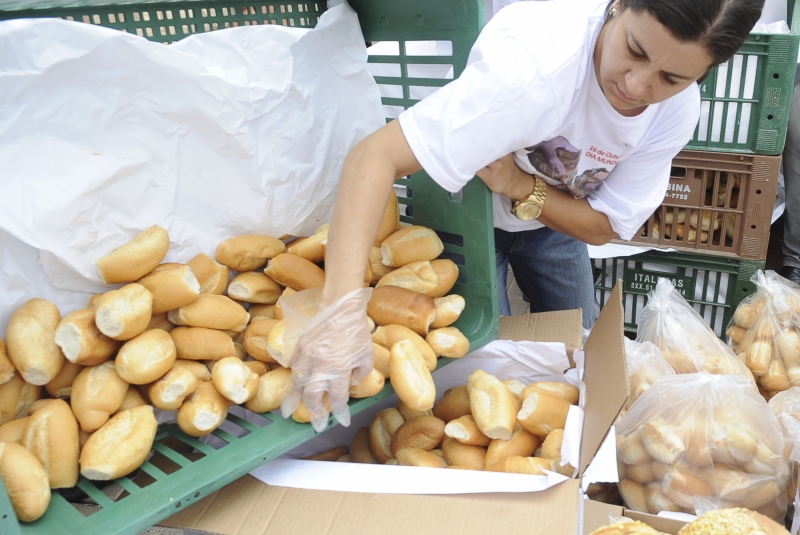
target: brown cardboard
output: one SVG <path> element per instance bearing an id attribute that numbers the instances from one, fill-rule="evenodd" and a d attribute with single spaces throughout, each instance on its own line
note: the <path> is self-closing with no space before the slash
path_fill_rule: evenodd
<path id="1" fill-rule="evenodd" d="M 533 340 L 539 342 L 563 342 L 568 350 L 580 349 L 582 345 L 582 312 L 578 310 L 557 311 L 540 314 L 529 314 L 514 316 L 500 316 L 500 329 L 498 338 L 515 342 Z"/>
<path id="2" fill-rule="evenodd" d="M 626 509 L 621 506 L 602 503 L 585 499 L 584 504 L 584 516 L 583 535 L 590 535 L 594 530 L 612 523 L 612 517 L 620 518 L 625 517 L 646 523 L 651 527 L 666 534 L 675 535 L 686 523 L 681 521 L 638 512 Z"/>

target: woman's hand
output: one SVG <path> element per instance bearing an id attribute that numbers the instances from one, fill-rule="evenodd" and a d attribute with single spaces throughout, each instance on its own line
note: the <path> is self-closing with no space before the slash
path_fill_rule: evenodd
<path id="1" fill-rule="evenodd" d="M 513 200 L 519 200 L 527 197 L 533 192 L 534 182 L 533 176 L 520 169 L 514 160 L 514 155 L 510 154 L 501 158 L 479 170 L 476 174 L 487 186 L 491 191 L 505 196 Z"/>

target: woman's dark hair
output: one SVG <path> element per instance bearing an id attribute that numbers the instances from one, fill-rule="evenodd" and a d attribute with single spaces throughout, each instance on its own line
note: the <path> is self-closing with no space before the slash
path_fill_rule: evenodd
<path id="1" fill-rule="evenodd" d="M 759 18 L 764 4 L 764 0 L 619 0 L 618 10 L 630 9 L 637 13 L 645 11 L 655 17 L 677 40 L 701 44 L 713 58 L 715 66 L 731 58 L 740 47 Z M 608 7 L 609 11 L 617 0 L 612 0 Z"/>

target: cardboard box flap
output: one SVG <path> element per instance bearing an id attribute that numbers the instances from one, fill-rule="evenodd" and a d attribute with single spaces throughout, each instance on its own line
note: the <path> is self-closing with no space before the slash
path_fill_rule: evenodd
<path id="1" fill-rule="evenodd" d="M 623 315 L 621 283 L 619 280 L 599 316 L 584 346 L 585 362 L 584 380 L 586 387 L 585 417 L 581 445 L 579 473 L 580 478 L 593 459 L 626 401 L 629 394 L 624 348 Z"/>
<path id="2" fill-rule="evenodd" d="M 582 344 L 582 314 L 580 309 L 549 312 L 542 314 L 528 314 L 513 316 L 500 316 L 500 330 L 498 338 L 511 341 L 563 342 L 568 350 L 580 349 Z"/>

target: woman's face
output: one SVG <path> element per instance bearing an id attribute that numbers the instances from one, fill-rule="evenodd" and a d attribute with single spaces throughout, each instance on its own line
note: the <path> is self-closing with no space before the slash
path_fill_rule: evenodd
<path id="1" fill-rule="evenodd" d="M 712 58 L 700 44 L 679 41 L 647 11 L 633 12 L 630 8 L 617 11 L 605 25 L 596 44 L 594 58 L 597 77 L 603 93 L 614 108 L 622 114 L 630 116 L 640 113 L 647 105 L 660 102 L 678 93 L 701 77 L 712 64 Z"/>

